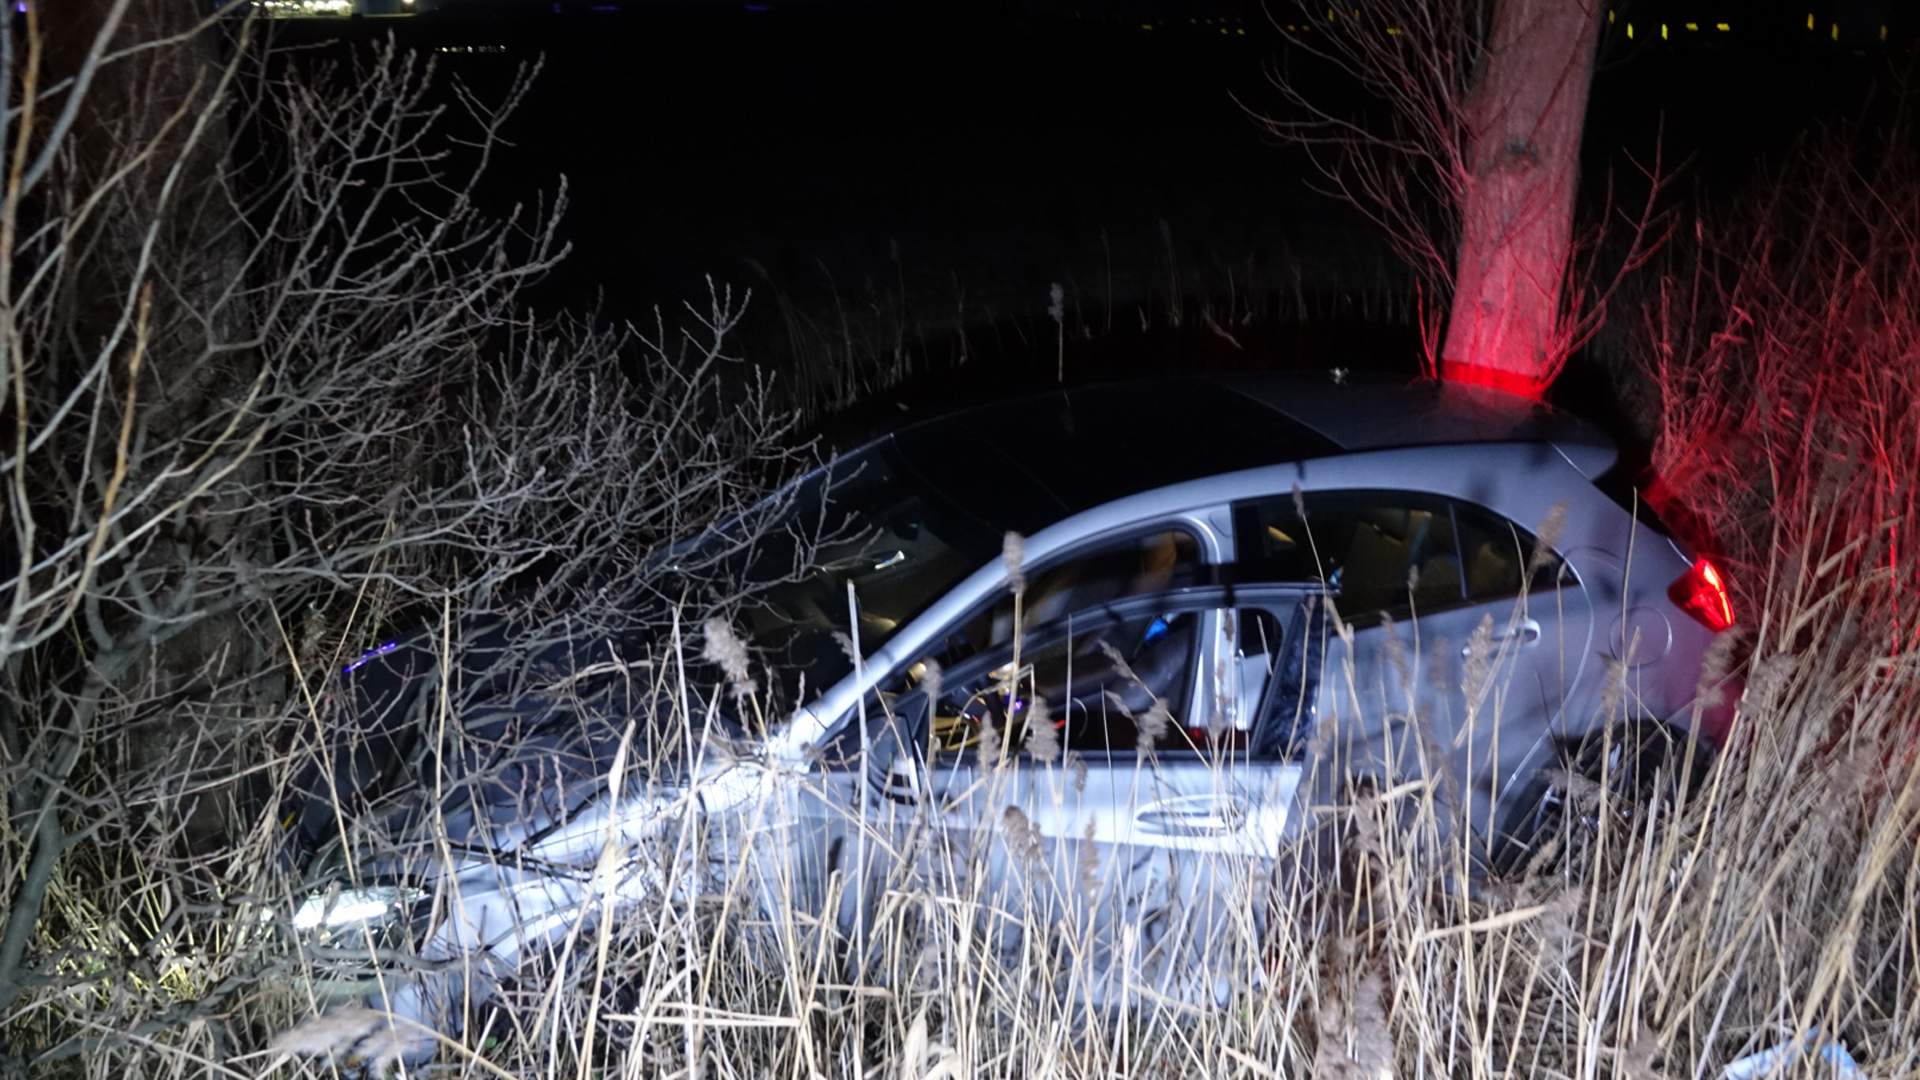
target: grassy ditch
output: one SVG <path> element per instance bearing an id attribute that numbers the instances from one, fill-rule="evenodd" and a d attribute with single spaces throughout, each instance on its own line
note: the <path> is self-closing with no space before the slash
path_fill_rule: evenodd
<path id="1" fill-rule="evenodd" d="M 868 812 L 848 827 L 838 872 L 819 879 L 802 858 L 817 780 L 744 763 L 723 782 L 750 786 L 727 813 L 698 813 L 694 797 L 675 802 L 667 826 L 637 844 L 611 842 L 588 872 L 608 889 L 481 1001 L 466 1000 L 468 1031 L 433 1067 L 465 1075 L 938 1076 L 1717 1076 L 1726 1063 L 1815 1030 L 1838 1039 L 1870 1075 L 1904 1075 L 1917 1041 L 1912 967 L 1920 956 L 1915 848 L 1920 784 L 1908 738 L 1913 665 L 1903 653 L 1870 651 L 1838 625 L 1860 596 L 1794 610 L 1822 645 L 1761 657 L 1741 704 L 1740 738 L 1675 804 L 1626 802 L 1611 783 L 1567 784 L 1574 807 L 1549 853 L 1511 876 L 1468 883 L 1479 845 L 1450 828 L 1439 784 L 1421 780 L 1301 806 L 1323 846 L 1282 851 L 1272 860 L 1217 853 L 1149 869 L 1113 865 L 1091 845 L 1046 842 L 1032 827 L 1046 799 L 1072 799 L 1074 761 L 1033 745 L 981 779 L 997 812 L 966 833 L 940 832 L 917 807 Z M 383 1035 L 377 1013 L 338 1013 L 276 1044 L 371 1062 L 416 1038 Z M 261 1002 L 261 1025 L 287 1025 L 324 1002 L 303 992 Z M 268 933 L 250 947 L 277 952 L 289 974 L 313 974 L 302 947 Z M 295 1075 L 319 1069 L 325 1054 L 302 1062 L 255 1055 L 250 1066 Z M 865 904 L 864 936 L 842 937 L 832 916 Z M 1044 771 L 1053 781 L 1012 792 L 1013 769 Z M 663 887 L 618 895 L 637 866 Z M 442 913 L 463 903 L 451 887 L 431 900 Z M 1150 883 L 1135 893 L 1109 888 L 1115 879 Z M 170 1055 L 157 1047 L 134 1054 L 156 1065 Z M 1151 753 L 1138 760 L 1143 779 L 1160 766 Z M 863 889 L 865 859 L 882 868 Z"/>

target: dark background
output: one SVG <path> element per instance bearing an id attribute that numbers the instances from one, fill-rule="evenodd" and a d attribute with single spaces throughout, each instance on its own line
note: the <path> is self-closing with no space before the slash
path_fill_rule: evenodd
<path id="1" fill-rule="evenodd" d="M 755 293 L 741 345 L 750 358 L 805 383 L 825 364 L 894 365 L 943 396 L 958 382 L 1052 380 L 1058 359 L 1047 288 L 1066 287 L 1072 377 L 1174 367 L 1286 367 L 1418 370 L 1413 280 L 1359 214 L 1323 193 L 1300 151 L 1276 144 L 1247 114 L 1284 108 L 1268 74 L 1283 67 L 1333 103 L 1368 108 L 1343 80 L 1284 39 L 1259 4 L 986 2 L 799 2 L 588 5 L 457 4 L 418 17 L 280 21 L 280 40 L 359 48 L 393 35 L 402 46 L 430 51 L 447 73 L 484 95 L 497 94 L 520 64 L 544 65 L 488 190 L 502 208 L 568 181 L 570 260 L 531 295 L 534 304 L 629 320 L 705 298 L 705 276 Z M 1592 94 L 1586 144 L 1587 220 L 1599 220 L 1606 191 L 1631 207 L 1656 157 L 1670 178 L 1667 206 L 1688 211 L 1726 204 L 1810 133 L 1851 130 L 1895 100 L 1915 31 L 1905 5 L 1853 0 L 1845 3 L 1625 3 L 1615 11 Z M 1600 374 L 1576 363 L 1560 396 L 1604 397 Z"/>

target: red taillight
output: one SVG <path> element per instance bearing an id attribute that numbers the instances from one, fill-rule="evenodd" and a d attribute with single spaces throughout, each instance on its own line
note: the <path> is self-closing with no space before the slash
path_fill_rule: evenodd
<path id="1" fill-rule="evenodd" d="M 1688 572 L 1670 585 L 1669 595 L 1674 603 L 1700 622 L 1716 632 L 1728 629 L 1735 621 L 1729 592 L 1720 571 L 1705 558 L 1698 558 Z"/>

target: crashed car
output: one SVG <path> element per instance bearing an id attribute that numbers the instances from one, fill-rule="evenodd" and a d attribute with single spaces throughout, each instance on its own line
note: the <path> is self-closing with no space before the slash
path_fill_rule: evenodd
<path id="1" fill-rule="evenodd" d="M 1700 687 L 1705 650 L 1735 619 L 1725 579 L 1630 498 L 1623 504 L 1597 486 L 1618 455 L 1598 429 L 1532 401 L 1461 385 L 1222 376 L 1065 388 L 908 424 L 796 480 L 751 511 L 659 554 L 654 567 L 689 595 L 731 596 L 711 634 L 737 626 L 746 651 L 688 675 L 691 646 L 550 634 L 544 646 L 503 665 L 505 632 L 482 631 L 445 661 L 430 640 L 383 645 L 344 673 L 340 693 L 363 736 L 326 759 L 290 818 L 310 849 L 352 850 L 369 836 L 341 807 L 405 760 L 430 772 L 405 808 L 381 810 L 381 855 L 337 860 L 341 881 L 317 890 L 294 917 L 303 930 L 379 927 L 459 978 L 383 982 L 385 1007 L 445 1027 L 449 1000 L 485 995 L 485 969 L 509 969 L 617 902 L 671 887 L 630 851 L 672 821 L 778 809 L 783 904 L 806 908 L 855 945 L 900 850 L 957 852 L 991 897 L 1020 860 L 1005 853 L 1010 820 L 1028 860 L 1100 868 L 1094 884 L 1049 899 L 1097 939 L 1170 933 L 1164 908 L 1205 909 L 1203 859 L 1270 860 L 1303 831 L 1326 782 L 1431 783 L 1447 827 L 1474 839 L 1486 873 L 1525 858 L 1562 797 L 1549 778 L 1622 724 L 1674 733 L 1676 745 L 1719 745 L 1729 717 Z M 941 845 L 884 843 L 908 826 L 937 832 Z M 432 754 L 416 749 L 423 730 L 441 733 Z M 1186 917 L 1182 933 L 1205 934 L 1206 918 Z M 458 904 L 423 899 L 456 886 Z M 698 613 L 676 632 L 698 638 Z"/>

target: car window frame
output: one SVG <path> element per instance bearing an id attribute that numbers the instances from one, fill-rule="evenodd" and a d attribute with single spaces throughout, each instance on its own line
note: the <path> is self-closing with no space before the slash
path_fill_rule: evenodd
<path id="1" fill-rule="evenodd" d="M 1581 580 L 1564 553 L 1553 545 L 1541 545 L 1540 536 L 1500 511 L 1478 501 L 1447 492 L 1412 488 L 1341 486 L 1283 493 L 1273 492 L 1233 500 L 1229 510 L 1235 554 L 1234 579 L 1245 584 L 1316 586 L 1325 592 L 1344 621 L 1370 627 L 1388 619 L 1397 621 L 1487 604 L 1495 604 L 1579 585 Z M 1260 504 L 1292 499 L 1304 506 L 1307 520 L 1311 521 L 1314 500 L 1345 499 L 1360 501 L 1379 496 L 1381 508 L 1428 509 L 1414 504 L 1424 501 L 1446 507 L 1456 563 L 1459 567 L 1459 599 L 1439 604 L 1417 604 L 1401 590 L 1402 602 L 1348 611 L 1340 605 L 1342 589 L 1326 579 L 1325 558 L 1309 553 L 1306 557 L 1314 563 L 1318 576 L 1299 580 L 1272 576 L 1264 568 L 1267 560 L 1254 558 L 1257 540 L 1252 536 L 1250 523 L 1258 521 Z M 1459 509 L 1464 506 L 1505 525 L 1524 543 L 1530 566 L 1540 548 L 1544 546 L 1559 568 L 1550 574 L 1523 569 L 1518 590 L 1483 596 L 1472 595 L 1467 578 L 1467 554 L 1461 545 Z"/>
<path id="2" fill-rule="evenodd" d="M 1284 582 L 1254 584 L 1206 583 L 1119 598 L 1074 611 L 1022 632 L 1022 648 L 1035 647 L 1037 638 L 1049 642 L 1088 612 L 1098 611 L 1115 622 L 1157 611 L 1190 612 L 1201 617 L 1189 694 L 1197 694 L 1213 663 L 1209 638 L 1223 616 L 1252 607 L 1272 614 L 1280 630 L 1282 656 L 1300 652 L 1302 671 L 1296 681 L 1269 676 L 1252 706 L 1252 718 L 1243 747 L 1164 747 L 1145 755 L 1137 749 L 1071 750 L 1063 745 L 1062 754 L 1149 757 L 1174 761 L 1227 756 L 1250 761 L 1298 761 L 1314 720 L 1312 710 L 1319 679 L 1318 657 L 1312 646 L 1313 630 L 1325 609 L 1325 591 L 1317 586 Z M 888 696 L 887 685 L 907 676 L 923 660 L 900 664 L 871 688 L 864 702 L 868 725 L 895 724 L 910 713 L 914 725 L 932 720 L 922 683 Z M 972 654 L 940 677 L 943 693 L 953 679 L 981 676 L 1011 658 L 1010 643 Z M 1276 744 L 1268 727 L 1275 721 L 1273 699 L 1287 687 L 1297 691 L 1303 712 L 1286 741 Z M 846 724 L 827 742 L 826 757 L 852 769 L 860 740 L 857 721 Z M 1030 767 L 1023 748 L 1005 757 L 1009 766 Z M 921 755 L 929 756 L 931 730 L 914 735 Z M 967 767 L 983 767 L 975 752 L 968 751 Z"/>
<path id="3" fill-rule="evenodd" d="M 1056 643 L 1061 636 L 1092 632 L 1103 622 L 1111 626 L 1137 620 L 1152 614 L 1191 614 L 1195 616 L 1194 636 L 1183 691 L 1189 707 L 1198 691 L 1196 676 L 1203 673 L 1212 613 L 1219 610 L 1219 603 L 1211 598 L 1223 590 L 1217 585 L 1195 585 L 1119 598 L 1070 611 L 1046 623 L 1023 630 L 1021 637 L 1021 650 L 1038 650 Z M 943 688 L 952 685 L 949 679 L 966 680 L 985 675 L 1012 660 L 1012 642 L 970 656 L 951 672 L 943 674 Z M 1062 744 L 1060 753 L 1113 756 L 1139 753 L 1138 748 L 1072 748 Z M 1022 746 L 1006 756 L 1007 763 L 1018 766 L 1029 763 Z M 985 764 L 970 752 L 968 764 L 979 767 Z M 1178 752 L 1175 748 L 1155 749 L 1154 754 Z"/>
<path id="4" fill-rule="evenodd" d="M 1161 532 L 1180 530 L 1193 540 L 1199 557 L 1196 565 L 1201 579 L 1192 585 L 1212 584 L 1218 577 L 1223 560 L 1233 557 L 1233 536 L 1205 520 L 1202 513 L 1183 512 L 1134 523 L 1119 529 L 1110 529 L 1067 545 L 1028 566 L 1021 567 L 1021 576 L 1029 580 L 1048 574 L 1074 559 L 1087 557 L 1104 548 L 1140 539 Z M 914 667 L 945 652 L 947 643 L 960 628 L 969 624 L 1009 596 L 1008 581 L 1002 578 L 956 615 L 948 617 L 911 656 L 899 658 L 880 676 L 869 676 L 867 685 L 855 700 L 832 714 L 826 729 L 826 742 L 833 742 L 858 714 L 863 702 L 871 708 L 873 695 Z"/>

